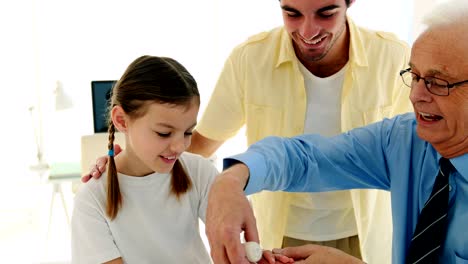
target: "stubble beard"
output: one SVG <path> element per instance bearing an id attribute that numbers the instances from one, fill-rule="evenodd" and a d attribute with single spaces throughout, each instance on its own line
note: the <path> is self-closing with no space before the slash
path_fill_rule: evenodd
<path id="1" fill-rule="evenodd" d="M 330 51 L 335 45 L 338 40 L 342 35 L 344 32 L 346 28 L 346 22 L 345 22 L 337 33 L 332 39 L 330 43 L 327 46 L 324 52 L 321 54 L 314 56 L 307 56 L 307 51 L 303 52 L 301 52 L 301 56 L 297 56 L 300 57 L 301 57 L 304 62 L 316 62 L 322 60 L 323 58 L 327 56 Z M 295 43 L 293 44 L 296 46 L 297 46 Z"/>

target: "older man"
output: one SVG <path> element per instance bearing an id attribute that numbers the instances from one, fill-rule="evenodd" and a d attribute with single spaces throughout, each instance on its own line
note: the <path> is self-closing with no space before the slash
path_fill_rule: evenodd
<path id="1" fill-rule="evenodd" d="M 251 146 L 247 152 L 225 160 L 226 170 L 218 177 L 211 189 L 207 215 L 207 231 L 215 263 L 247 263 L 243 249 L 240 244 L 238 233 L 245 229 L 247 240 L 258 240 L 254 217 L 244 195 L 264 190 L 282 190 L 298 192 L 328 191 L 359 188 L 376 188 L 390 191 L 392 195 L 393 229 L 392 262 L 397 263 L 468 263 L 468 239 L 465 229 L 468 222 L 468 140 L 468 20 L 468 0 L 453 0 L 442 4 L 428 15 L 425 22 L 429 26 L 418 38 L 414 44 L 408 69 L 401 71 L 403 82 L 412 88 L 410 97 L 415 113 L 402 115 L 330 138 L 311 135 L 289 138 L 270 137 Z M 306 263 L 314 263 L 316 256 L 326 263 L 360 262 L 358 260 L 337 250 L 318 246 L 304 247 L 281 251 L 286 255 L 306 259 Z"/>

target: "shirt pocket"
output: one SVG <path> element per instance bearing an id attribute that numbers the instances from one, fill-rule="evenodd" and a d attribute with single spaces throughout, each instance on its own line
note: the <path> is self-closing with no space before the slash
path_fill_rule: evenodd
<path id="1" fill-rule="evenodd" d="M 251 104 L 247 104 L 246 125 L 246 131 L 249 145 L 255 142 L 268 136 L 278 136 L 282 135 L 282 129 L 284 125 L 283 118 L 284 118 L 282 108 L 278 107 L 262 105 Z"/>

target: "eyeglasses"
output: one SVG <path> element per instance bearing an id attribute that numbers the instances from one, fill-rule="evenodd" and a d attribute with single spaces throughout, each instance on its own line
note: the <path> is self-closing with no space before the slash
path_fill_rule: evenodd
<path id="1" fill-rule="evenodd" d="M 445 80 L 433 77 L 426 77 L 424 78 L 415 73 L 410 71 L 412 69 L 410 68 L 400 71 L 400 75 L 405 85 L 411 88 L 415 86 L 421 79 L 423 80 L 426 88 L 430 93 L 441 96 L 449 96 L 449 89 L 468 83 L 468 80 L 463 81 L 454 83 L 450 83 Z"/>

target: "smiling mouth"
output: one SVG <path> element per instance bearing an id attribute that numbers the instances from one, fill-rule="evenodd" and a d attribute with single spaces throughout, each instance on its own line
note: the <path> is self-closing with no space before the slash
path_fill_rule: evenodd
<path id="1" fill-rule="evenodd" d="M 307 40 L 301 37 L 299 38 L 306 44 L 311 45 L 315 45 L 323 41 L 326 37 L 327 36 L 322 36 L 318 38 L 317 38 L 314 40 Z"/>
<path id="2" fill-rule="evenodd" d="M 443 119 L 443 117 L 438 115 L 428 114 L 429 113 L 418 112 L 419 115 L 421 120 L 427 121 L 429 122 L 433 122 L 438 121 L 442 119 Z"/>
<path id="3" fill-rule="evenodd" d="M 174 160 L 178 157 L 176 156 L 160 156 L 164 159 L 169 160 Z"/>

